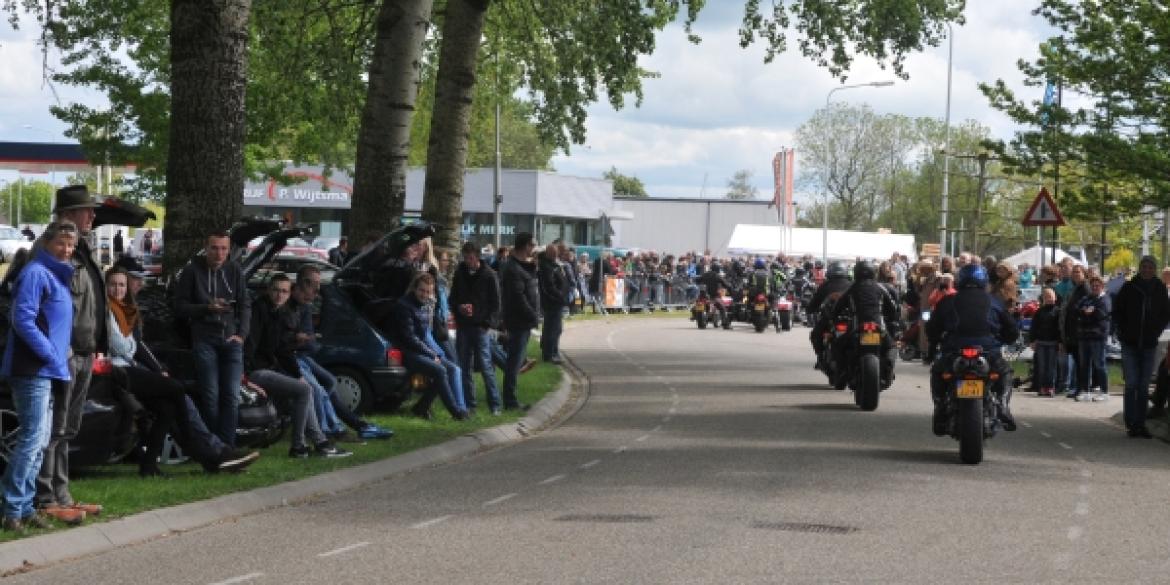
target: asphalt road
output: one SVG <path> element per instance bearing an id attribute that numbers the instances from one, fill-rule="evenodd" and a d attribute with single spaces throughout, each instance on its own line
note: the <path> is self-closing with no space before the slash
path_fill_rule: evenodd
<path id="1" fill-rule="evenodd" d="M 701 331 L 682 317 L 573 324 L 563 336 L 563 350 L 591 380 L 591 395 L 582 410 L 559 427 L 520 444 L 301 505 L 273 511 L 5 579 L 12 583 L 473 583 L 1040 582 L 1165 582 L 1170 561 L 1166 506 L 1170 447 L 1159 441 L 1131 439 L 1106 419 L 1122 407 L 1119 394 L 1107 403 L 1080 403 L 1021 394 L 1014 403 L 1021 430 L 992 439 L 981 466 L 959 465 L 956 442 L 929 433 L 930 405 L 923 366 L 900 363 L 897 380 L 873 414 L 857 411 L 848 392 L 833 391 L 812 368 L 806 329 L 758 334 L 741 325 L 730 331 Z"/>

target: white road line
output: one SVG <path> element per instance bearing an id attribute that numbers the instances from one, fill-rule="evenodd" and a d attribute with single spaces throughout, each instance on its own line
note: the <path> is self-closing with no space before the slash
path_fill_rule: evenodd
<path id="1" fill-rule="evenodd" d="M 211 584 L 212 585 L 228 585 L 245 582 L 262 576 L 264 575 L 264 573 L 257 572 L 235 577 L 222 581 Z"/>
<path id="2" fill-rule="evenodd" d="M 540 482 L 539 481 L 539 485 L 546 485 L 554 483 L 561 480 L 567 476 L 564 474 L 559 474 L 550 477 Z"/>
<path id="3" fill-rule="evenodd" d="M 1023 426 L 1027 428 L 1032 428 L 1033 426 L 1032 424 L 1025 421 L 1020 421 Z"/>
<path id="4" fill-rule="evenodd" d="M 651 430 L 652 433 L 660 431 L 662 429 L 662 425 L 658 425 Z"/>
<path id="5" fill-rule="evenodd" d="M 488 501 L 483 504 L 484 507 L 489 507 L 497 505 L 513 498 L 519 495 L 518 493 L 510 493 Z"/>
<path id="6" fill-rule="evenodd" d="M 1042 436 L 1046 438 L 1052 438 L 1052 435 L 1046 432 L 1042 431 L 1040 432 L 1041 436 Z"/>
<path id="7" fill-rule="evenodd" d="M 360 542 L 319 554 L 317 556 L 322 558 L 336 555 L 367 546 L 371 543 L 368 542 Z"/>
<path id="8" fill-rule="evenodd" d="M 1081 516 L 1087 516 L 1089 513 L 1089 504 L 1085 502 L 1080 502 L 1076 504 L 1075 514 Z"/>
<path id="9" fill-rule="evenodd" d="M 1062 442 L 1058 442 L 1058 445 L 1067 450 L 1072 450 L 1073 448 L 1072 446 L 1067 444 L 1067 443 Z"/>
<path id="10" fill-rule="evenodd" d="M 1078 526 L 1069 527 L 1067 536 L 1070 541 L 1075 541 L 1079 539 L 1083 534 L 1083 529 Z"/>
<path id="11" fill-rule="evenodd" d="M 578 466 L 582 469 L 588 469 L 602 462 L 600 459 L 595 459 Z M 619 448 L 618 452 L 619 452 L 625 449 L 625 446 Z"/>
<path id="12" fill-rule="evenodd" d="M 414 524 L 409 528 L 416 529 L 424 529 L 438 524 L 446 521 L 453 517 L 453 515 L 445 515 L 440 517 Z"/>
<path id="13" fill-rule="evenodd" d="M 634 440 L 638 442 L 643 442 L 647 440 L 649 437 L 648 433 L 647 435 L 643 435 Z"/>

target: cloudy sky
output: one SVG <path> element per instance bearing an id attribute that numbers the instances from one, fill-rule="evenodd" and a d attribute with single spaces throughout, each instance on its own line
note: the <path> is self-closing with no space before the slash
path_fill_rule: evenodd
<path id="1" fill-rule="evenodd" d="M 739 169 L 749 169 L 762 196 L 771 197 L 771 157 L 780 147 L 793 146 L 794 130 L 824 104 L 829 90 L 841 84 L 806 59 L 791 51 L 765 66 L 762 47 L 739 48 L 737 34 L 743 2 L 710 0 L 695 28 L 704 41 L 697 46 L 688 42 L 679 25 L 661 33 L 656 53 L 643 59 L 643 67 L 661 74 L 661 78 L 646 80 L 643 106 L 615 112 L 606 103 L 591 107 L 588 142 L 553 160 L 560 173 L 596 177 L 612 166 L 641 179 L 653 197 L 723 197 L 728 179 Z M 1012 123 L 989 107 L 975 84 L 1002 78 L 1018 90 L 1024 90 L 1015 63 L 1020 57 L 1032 59 L 1049 31 L 1041 20 L 1030 14 L 1040 0 L 968 0 L 967 23 L 955 29 L 952 121 L 975 119 L 992 128 L 996 136 L 1010 136 Z M 0 25 L 0 141 L 63 141 L 64 125 L 48 113 L 49 104 L 78 101 L 101 105 L 101 95 L 65 86 L 47 87 L 42 80 L 42 55 L 36 44 L 35 26 L 17 32 Z M 834 100 L 870 104 L 878 113 L 945 117 L 947 44 L 908 58 L 909 81 L 898 80 L 892 87 L 851 89 L 834 93 Z M 897 79 L 870 61 L 857 60 L 848 84 Z"/>

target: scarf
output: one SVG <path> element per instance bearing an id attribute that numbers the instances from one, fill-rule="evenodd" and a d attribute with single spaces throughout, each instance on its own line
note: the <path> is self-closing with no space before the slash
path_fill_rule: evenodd
<path id="1" fill-rule="evenodd" d="M 137 326 L 139 315 L 137 305 L 131 305 L 108 296 L 109 307 L 114 316 L 120 330 L 123 336 L 129 337 Z"/>

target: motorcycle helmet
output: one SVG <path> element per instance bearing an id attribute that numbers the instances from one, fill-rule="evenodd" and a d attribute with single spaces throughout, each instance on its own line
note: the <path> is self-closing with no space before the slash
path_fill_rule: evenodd
<path id="1" fill-rule="evenodd" d="M 958 288 L 985 288 L 988 283 L 988 278 L 986 270 L 980 264 L 967 264 L 960 269 L 957 281 Z"/>
<path id="2" fill-rule="evenodd" d="M 826 274 L 826 278 L 848 278 L 848 273 L 844 264 L 840 262 L 834 261 L 829 264 Z"/>
<path id="3" fill-rule="evenodd" d="M 761 258 L 757 258 L 754 262 L 754 268 L 759 269 L 763 269 L 767 266 L 765 260 Z"/>
<path id="4" fill-rule="evenodd" d="M 798 268 L 794 270 L 794 278 L 803 278 L 807 275 L 805 269 L 801 268 Z"/>
<path id="5" fill-rule="evenodd" d="M 876 278 L 876 272 L 872 264 L 868 261 L 860 261 L 853 266 L 853 275 L 854 281 L 869 280 Z"/>
<path id="6" fill-rule="evenodd" d="M 822 261 L 819 260 L 814 263 L 814 267 L 818 269 L 823 268 L 824 268 L 824 265 Z"/>

